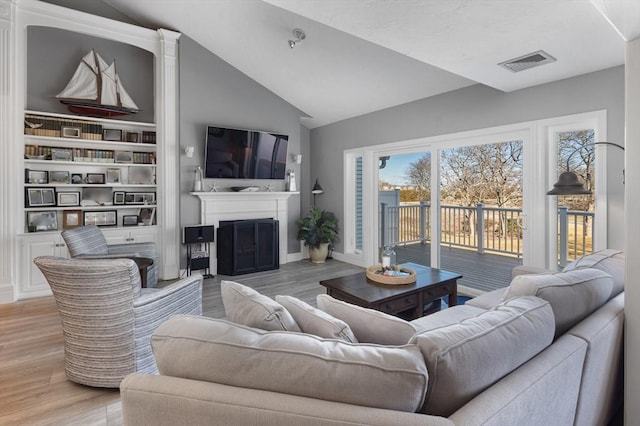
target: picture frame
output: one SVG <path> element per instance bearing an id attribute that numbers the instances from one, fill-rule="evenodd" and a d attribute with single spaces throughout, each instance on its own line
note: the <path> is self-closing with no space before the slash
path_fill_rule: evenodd
<path id="1" fill-rule="evenodd" d="M 114 191 L 113 194 L 113 204 L 116 205 L 124 205 L 125 203 L 125 192 L 123 191 Z"/>
<path id="2" fill-rule="evenodd" d="M 143 225 L 148 226 L 152 225 L 154 224 L 155 216 L 155 211 L 156 211 L 155 207 L 150 207 L 152 208 L 143 208 L 139 209 L 138 214 L 140 221 Z"/>
<path id="3" fill-rule="evenodd" d="M 82 210 L 63 210 L 62 214 L 63 218 L 63 229 L 70 229 L 78 227 L 83 225 Z"/>
<path id="4" fill-rule="evenodd" d="M 26 198 L 25 196 L 26 207 L 36 207 L 51 206 L 55 206 L 56 204 L 55 190 L 52 188 L 26 188 Z"/>
<path id="5" fill-rule="evenodd" d="M 25 169 L 25 183 L 32 184 L 44 184 L 49 183 L 49 172 L 47 171 L 37 170 Z"/>
<path id="6" fill-rule="evenodd" d="M 154 168 L 150 167 L 140 166 L 130 166 L 128 169 L 128 184 L 153 185 L 155 184 Z"/>
<path id="7" fill-rule="evenodd" d="M 57 195 L 57 206 L 80 206 L 80 192 L 57 192 L 56 197 Z"/>
<path id="8" fill-rule="evenodd" d="M 80 184 L 84 183 L 83 173 L 72 173 L 71 176 L 71 184 Z"/>
<path id="9" fill-rule="evenodd" d="M 87 173 L 85 179 L 86 183 L 89 184 L 105 184 L 105 174 L 101 173 Z"/>
<path id="10" fill-rule="evenodd" d="M 140 134 L 137 132 L 126 132 L 125 137 L 125 141 L 128 142 L 135 143 L 139 143 L 140 139 Z"/>
<path id="11" fill-rule="evenodd" d="M 106 183 L 111 184 L 120 184 L 121 182 L 121 170 L 118 168 L 108 168 L 106 172 Z"/>
<path id="12" fill-rule="evenodd" d="M 122 130 L 118 129 L 103 129 L 103 140 L 106 141 L 122 141 Z"/>
<path id="13" fill-rule="evenodd" d="M 156 192 L 125 192 L 125 204 L 140 205 L 156 205 Z"/>
<path id="14" fill-rule="evenodd" d="M 117 210 L 105 210 L 103 211 L 84 211 L 84 215 L 83 219 L 84 225 L 109 226 L 117 226 Z"/>
<path id="15" fill-rule="evenodd" d="M 73 156 L 72 151 L 70 148 L 51 148 L 51 160 L 54 161 L 71 161 L 73 160 Z"/>
<path id="16" fill-rule="evenodd" d="M 68 138 L 77 138 L 75 139 L 81 138 L 82 133 L 82 129 L 79 127 L 66 126 L 62 126 L 61 129 L 61 137 Z"/>
<path id="17" fill-rule="evenodd" d="M 114 159 L 115 163 L 133 163 L 133 152 L 131 151 L 115 151 L 114 154 Z"/>
<path id="18" fill-rule="evenodd" d="M 70 172 L 68 171 L 50 171 L 49 174 L 49 183 L 65 184 L 69 184 L 71 183 L 71 179 Z"/>
<path id="19" fill-rule="evenodd" d="M 28 232 L 54 231 L 58 229 L 57 219 L 57 215 L 55 211 L 31 211 L 27 213 L 27 226 Z"/>
<path id="20" fill-rule="evenodd" d="M 139 219 L 138 215 L 124 215 L 123 218 L 123 226 L 137 226 L 139 221 Z"/>

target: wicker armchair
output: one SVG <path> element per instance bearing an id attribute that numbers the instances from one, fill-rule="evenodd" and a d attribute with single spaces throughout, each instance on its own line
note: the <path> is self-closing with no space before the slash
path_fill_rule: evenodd
<path id="1" fill-rule="evenodd" d="M 72 381 L 86 385 L 98 387 L 115 388 L 126 375 L 133 372 L 158 374 L 150 343 L 150 336 L 159 325 L 174 314 L 202 315 L 202 276 L 195 275 L 159 289 L 141 289 L 139 270 L 132 259 L 70 259 L 46 256 L 36 258 L 34 262 L 46 278 L 52 290 L 61 317 L 65 344 L 65 369 L 67 377 Z"/>
<path id="2" fill-rule="evenodd" d="M 89 225 L 66 230 L 61 234 L 67 246 L 72 258 L 97 258 L 144 257 L 153 259 L 153 264 L 148 268 L 147 273 L 146 287 L 152 288 L 157 286 L 157 267 L 158 253 L 157 244 L 152 242 L 144 243 L 108 244 L 101 230 L 96 225 Z"/>

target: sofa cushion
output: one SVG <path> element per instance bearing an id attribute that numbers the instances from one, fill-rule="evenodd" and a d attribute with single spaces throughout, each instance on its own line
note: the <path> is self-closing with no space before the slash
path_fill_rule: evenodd
<path id="1" fill-rule="evenodd" d="M 556 325 L 556 337 L 558 337 L 607 301 L 611 293 L 612 285 L 612 277 L 605 272 L 595 269 L 580 269 L 571 271 L 553 274 L 523 275 L 518 276 L 513 279 L 504 296 L 504 300 L 520 296 L 536 296 L 548 301 L 553 309 Z"/>
<path id="2" fill-rule="evenodd" d="M 254 389 L 258 389 L 364 406 L 414 412 L 422 405 L 428 384 L 428 374 L 420 349 L 414 345 L 387 347 L 377 345 L 351 344 L 335 339 L 325 339 L 309 334 L 258 330 L 219 319 L 181 315 L 165 321 L 152 335 L 152 346 L 160 374 Z"/>
<path id="3" fill-rule="evenodd" d="M 326 294 L 319 294 L 316 299 L 318 307 L 332 316 L 342 320 L 349 325 L 349 326 L 360 343 L 373 343 L 383 345 L 402 345 L 406 344 L 416 331 L 415 327 L 409 322 L 396 317 L 376 310 L 365 308 L 335 299 Z"/>
<path id="4" fill-rule="evenodd" d="M 546 348 L 553 341 L 554 327 L 554 317 L 549 303 L 536 297 L 523 297 L 509 300 L 488 311 L 476 316 L 451 325 L 416 334 L 409 342 L 418 345 L 423 353 L 429 374 L 429 387 L 425 403 L 421 411 L 426 414 L 448 416 L 484 390 Z"/>
<path id="5" fill-rule="evenodd" d="M 455 324 L 467 319 L 472 318 L 485 312 L 487 309 L 470 306 L 466 303 L 463 305 L 457 305 L 416 319 L 411 321 L 411 324 L 416 328 L 417 332 L 429 331 L 438 328 Z"/>
<path id="6" fill-rule="evenodd" d="M 608 249 L 604 249 L 584 256 L 566 265 L 562 272 L 567 272 L 572 270 L 589 268 L 598 269 L 607 273 L 613 277 L 613 288 L 609 299 L 614 297 L 624 290 L 624 279 L 625 257 L 623 251 Z"/>
<path id="7" fill-rule="evenodd" d="M 289 312 L 280 304 L 268 297 L 247 286 L 231 281 L 223 281 L 221 283 L 221 294 L 223 303 L 228 320 L 232 322 L 266 330 L 301 331 L 299 327 Z"/>
<path id="8" fill-rule="evenodd" d="M 294 297 L 277 295 L 275 300 L 287 309 L 303 332 L 326 338 L 334 338 L 343 340 L 352 343 L 357 343 L 358 341 L 351 330 L 348 324 L 341 320 L 333 317 L 327 313 L 319 309 L 313 307 L 305 302 Z"/>

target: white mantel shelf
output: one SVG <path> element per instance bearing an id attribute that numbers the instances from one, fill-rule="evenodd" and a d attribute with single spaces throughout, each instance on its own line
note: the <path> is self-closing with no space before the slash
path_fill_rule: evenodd
<path id="1" fill-rule="evenodd" d="M 293 195 L 299 195 L 299 192 L 279 192 L 260 191 L 252 192 L 247 191 L 243 192 L 191 192 L 190 194 L 200 199 L 201 213 L 201 224 L 213 225 L 218 229 L 220 221 L 259 219 L 271 218 L 279 221 L 279 256 L 281 264 L 286 263 L 288 252 L 287 244 L 288 238 L 288 199 Z M 212 262 L 211 267 L 213 274 L 217 274 L 217 255 L 215 245 L 213 245 L 211 255 Z"/>

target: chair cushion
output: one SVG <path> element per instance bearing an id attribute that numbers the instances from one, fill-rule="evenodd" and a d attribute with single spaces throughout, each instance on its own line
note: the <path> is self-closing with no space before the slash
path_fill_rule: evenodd
<path id="1" fill-rule="evenodd" d="M 231 281 L 223 281 L 221 283 L 221 296 L 228 320 L 232 322 L 266 330 L 301 331 L 299 327 L 289 312 L 281 305 L 270 298 L 259 293 L 253 289 L 244 285 Z"/>
<path id="2" fill-rule="evenodd" d="M 572 270 L 589 268 L 598 269 L 607 273 L 613 277 L 613 288 L 609 299 L 614 297 L 624 290 L 624 279 L 625 257 L 623 251 L 609 249 L 605 249 L 582 257 L 566 265 L 562 272 L 567 272 Z"/>
<path id="3" fill-rule="evenodd" d="M 336 318 L 338 318 L 348 324 L 358 341 L 362 343 L 373 343 L 383 345 L 405 345 L 415 333 L 416 329 L 411 323 L 394 316 L 375 310 L 361 307 L 335 299 L 328 295 L 324 294 L 319 294 L 316 299 L 318 307 L 323 311 Z"/>
<path id="4" fill-rule="evenodd" d="M 607 301 L 611 293 L 613 280 L 609 274 L 596 269 L 579 269 L 571 271 L 552 274 L 521 275 L 514 278 L 504 295 L 504 300 L 520 296 L 536 296 L 548 301 L 553 309 L 556 325 L 556 338 L 563 334 L 573 326 Z"/>
<path id="5" fill-rule="evenodd" d="M 287 309 L 303 332 L 326 338 L 334 338 L 343 340 L 352 343 L 357 343 L 358 341 L 348 325 L 343 321 L 333 317 L 327 313 L 319 309 L 313 307 L 305 302 L 294 297 L 277 295 L 275 300 Z"/>
<path id="6" fill-rule="evenodd" d="M 523 297 L 509 300 L 488 311 L 455 324 L 418 333 L 409 341 L 419 346 L 424 356 L 429 374 L 429 387 L 425 403 L 421 411 L 426 414 L 448 416 L 486 389 L 540 352 L 552 342 L 554 330 L 554 319 L 552 310 L 548 302 L 535 297 Z"/>
<path id="7" fill-rule="evenodd" d="M 349 404 L 413 412 L 422 406 L 428 382 L 428 376 L 422 355 L 415 345 L 387 347 L 377 345 L 351 344 L 335 339 L 325 339 L 309 334 L 259 330 L 221 320 L 194 316 L 174 316 L 159 327 L 153 334 L 152 345 L 160 374 L 254 389 L 259 389 Z"/>

